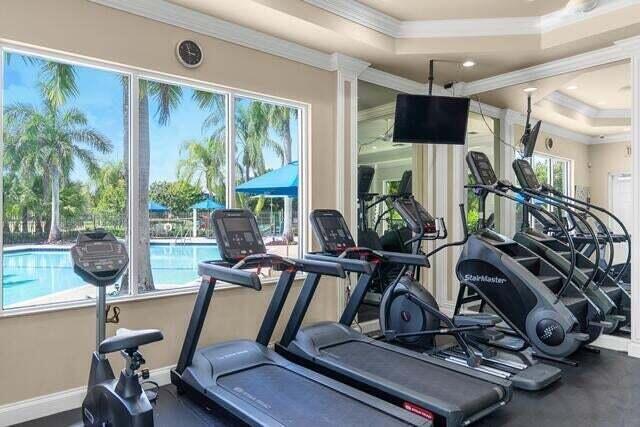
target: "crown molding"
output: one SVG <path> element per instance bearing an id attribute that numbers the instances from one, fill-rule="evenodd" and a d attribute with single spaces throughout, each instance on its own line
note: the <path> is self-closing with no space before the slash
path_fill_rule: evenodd
<path id="1" fill-rule="evenodd" d="M 358 111 L 358 122 L 377 119 L 386 117 L 395 114 L 395 102 L 392 102 L 364 110 Z"/>
<path id="2" fill-rule="evenodd" d="M 601 16 L 634 5 L 640 4 L 640 0 L 600 0 L 598 7 L 591 11 L 583 13 L 576 10 L 562 9 L 541 16 L 473 19 L 419 20 L 411 21 L 401 21 L 374 8 L 365 5 L 355 0 L 303 0 L 307 3 L 368 28 L 394 38 L 423 38 L 468 37 L 518 35 L 538 35 Z"/>
<path id="3" fill-rule="evenodd" d="M 338 71 L 349 74 L 354 78 L 356 78 L 365 70 L 372 64 L 340 53 L 335 53 L 331 55 L 331 66 L 330 71 Z"/>
<path id="4" fill-rule="evenodd" d="M 625 132 L 623 133 L 615 134 L 603 136 L 603 137 L 596 136 L 592 136 L 590 144 L 595 145 L 599 144 L 616 143 L 626 142 L 631 143 L 631 132 Z"/>
<path id="5" fill-rule="evenodd" d="M 365 5 L 357 1 L 347 0 L 303 0 L 308 4 L 327 11 L 351 21 L 384 34 L 394 37 L 398 37 L 403 22 L 371 7 Z"/>
<path id="6" fill-rule="evenodd" d="M 522 84 L 541 79 L 555 76 L 601 65 L 620 61 L 629 58 L 629 53 L 616 43 L 616 45 L 556 60 L 526 68 L 466 83 L 461 87 L 463 97 L 516 85 Z"/>
<path id="7" fill-rule="evenodd" d="M 165 0 L 88 0 L 94 3 L 104 6 L 109 7 L 188 30 L 284 58 L 329 71 L 335 71 L 336 64 L 332 55 L 285 40 L 202 13 L 171 3 Z"/>
<path id="8" fill-rule="evenodd" d="M 640 54 L 640 36 L 636 36 L 621 40 L 615 42 L 615 45 L 619 47 L 623 51 L 632 53 L 636 55 Z"/>
<path id="9" fill-rule="evenodd" d="M 559 91 L 554 91 L 545 97 L 544 99 L 573 111 L 575 111 L 584 116 L 591 119 L 631 119 L 631 109 L 601 109 L 590 105 Z"/>
<path id="10" fill-rule="evenodd" d="M 418 82 L 372 68 L 368 68 L 362 72 L 358 79 L 381 86 L 396 90 L 400 92 L 414 94 L 426 94 L 427 90 L 426 84 Z M 437 86 L 437 91 L 443 88 Z"/>

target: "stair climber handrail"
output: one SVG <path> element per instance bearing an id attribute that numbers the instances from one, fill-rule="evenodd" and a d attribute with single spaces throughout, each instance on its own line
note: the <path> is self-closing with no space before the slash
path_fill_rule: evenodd
<path id="1" fill-rule="evenodd" d="M 625 241 L 627 242 L 627 256 L 623 267 L 615 278 L 617 283 L 628 268 L 631 262 L 631 238 L 626 227 L 618 217 L 611 212 L 599 206 L 577 199 L 567 196 L 555 189 L 549 186 L 543 185 L 543 189 L 557 197 L 566 199 L 603 213 L 613 219 L 621 228 L 625 237 Z M 608 230 L 606 226 L 604 230 Z"/>
<path id="2" fill-rule="evenodd" d="M 614 243 L 610 233 L 600 218 L 592 212 L 587 209 L 569 201 L 563 200 L 550 194 L 546 186 L 542 186 L 542 189 L 548 192 L 544 193 L 536 190 L 526 190 L 534 196 L 550 202 L 553 201 L 563 204 L 593 218 L 605 231 L 605 235 L 610 248 L 607 265 L 601 278 L 596 285 L 601 286 L 611 270 L 614 260 Z M 596 259 L 594 271 L 597 275 L 597 270 L 599 267 L 600 256 L 599 241 L 597 234 L 593 235 L 594 243 L 597 249 L 596 254 Z M 579 215 L 577 216 L 584 225 L 587 221 L 583 219 Z M 589 230 L 593 231 L 591 226 L 587 224 Z"/>
<path id="3" fill-rule="evenodd" d="M 495 184 L 491 185 L 477 184 L 471 184 L 465 185 L 465 188 L 484 191 L 515 202 L 539 212 L 553 220 L 561 230 L 566 237 L 570 248 L 571 258 L 571 262 L 570 267 L 563 284 L 556 294 L 556 299 L 555 303 L 558 303 L 572 282 L 575 271 L 576 263 L 576 250 L 570 235 L 558 217 L 545 209 L 534 204 L 517 198 L 510 195 L 504 191 L 509 189 L 514 186 L 508 181 L 504 180 L 500 180 Z"/>
<path id="4" fill-rule="evenodd" d="M 528 200 L 533 197 L 568 213 L 572 219 L 576 218 L 586 227 L 595 243 L 597 244 L 598 240 L 595 232 L 591 226 L 586 220 L 574 212 L 568 207 L 566 202 L 557 202 L 530 189 L 516 187 L 512 186 L 510 189 L 514 192 L 523 196 Z M 603 276 L 599 282 L 595 283 L 595 279 L 597 274 L 597 268 L 594 268 L 588 277 L 588 279 L 581 287 L 583 291 L 587 289 L 589 284 L 593 282 L 600 288 L 606 276 Z M 599 251 L 596 251 L 595 265 L 598 266 L 600 261 L 600 255 Z M 591 213 L 587 212 L 585 213 L 589 214 Z"/>

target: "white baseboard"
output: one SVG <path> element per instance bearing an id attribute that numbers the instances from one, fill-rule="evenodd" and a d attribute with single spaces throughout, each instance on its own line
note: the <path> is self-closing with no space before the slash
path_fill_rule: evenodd
<path id="1" fill-rule="evenodd" d="M 19 423 L 28 421 L 65 411 L 80 408 L 86 392 L 86 387 L 75 388 L 0 406 L 0 427 L 9 426 Z M 173 366 L 169 366 L 152 370 L 150 370 L 150 380 L 157 382 L 161 386 L 166 385 L 170 383 L 170 372 Z"/>
<path id="2" fill-rule="evenodd" d="M 589 345 L 595 346 L 606 349 L 628 353 L 630 349 L 631 340 L 629 338 L 610 335 L 602 335 L 592 343 Z"/>
<path id="3" fill-rule="evenodd" d="M 635 342 L 633 341 L 629 341 L 628 348 L 628 355 L 632 357 L 639 358 L 640 358 L 640 343 Z"/>

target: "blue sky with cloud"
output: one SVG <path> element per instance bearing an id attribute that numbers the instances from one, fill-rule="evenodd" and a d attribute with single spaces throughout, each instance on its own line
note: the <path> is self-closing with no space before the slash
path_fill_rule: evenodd
<path id="1" fill-rule="evenodd" d="M 113 145 L 113 150 L 110 154 L 101 156 L 100 161 L 107 162 L 123 159 L 123 115 L 122 111 L 123 95 L 121 79 L 118 74 L 85 67 L 77 67 L 77 76 L 78 96 L 68 101 L 68 106 L 77 107 L 85 113 L 90 125 L 107 137 Z M 184 87 L 180 105 L 172 112 L 170 122 L 165 126 L 160 126 L 154 116 L 157 106 L 152 100 L 149 107 L 150 115 L 151 161 L 150 182 L 161 180 L 176 180 L 176 167 L 179 157 L 179 148 L 183 141 L 204 138 L 201 126 L 209 112 L 201 110 L 191 99 L 192 90 Z M 17 102 L 41 106 L 41 98 L 39 88 L 39 66 L 25 62 L 20 54 L 11 54 L 10 62 L 5 61 L 4 85 L 4 105 L 7 106 Z M 267 168 L 280 168 L 280 161 L 271 153 L 266 153 Z M 87 174 L 80 164 L 72 173 L 72 180 L 86 180 Z M 297 123 L 292 123 L 292 135 L 297 135 Z M 297 145 L 294 140 L 293 158 L 297 159 Z M 238 105 L 246 105 L 247 100 L 242 100 Z M 277 135 L 272 133 L 271 137 L 277 139 Z"/>

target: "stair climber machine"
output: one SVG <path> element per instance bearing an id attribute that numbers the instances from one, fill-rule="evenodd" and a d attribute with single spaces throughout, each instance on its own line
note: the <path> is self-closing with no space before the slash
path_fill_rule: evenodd
<path id="1" fill-rule="evenodd" d="M 577 248 L 588 246 L 596 248 L 591 255 L 593 259 L 581 251 L 576 251 L 576 269 L 574 273 L 574 279 L 599 306 L 605 314 L 609 326 L 605 328 L 604 333 L 630 332 L 631 303 L 630 294 L 624 283 L 619 280 L 619 275 L 626 267 L 622 267 L 618 273 L 613 273 L 613 247 L 615 240 L 600 218 L 589 209 L 590 204 L 574 202 L 566 198 L 556 197 L 550 187 L 540 184 L 529 162 L 525 160 L 520 159 L 513 161 L 513 168 L 522 189 L 515 189 L 528 201 L 533 200 L 553 206 L 566 212 L 568 220 L 579 230 L 579 235 L 571 234 L 571 240 Z M 542 256 L 566 274 L 569 264 L 568 258 L 569 250 L 566 237 L 559 235 L 545 217 L 535 216 L 549 234 L 542 233 L 531 228 L 529 224 L 529 209 L 523 209 L 522 228 L 513 239 Z M 599 249 L 603 240 L 609 248 L 607 251 Z M 596 224 L 596 231 L 586 219 L 591 218 Z M 607 262 L 601 259 L 606 252 L 609 256 Z"/>
<path id="2" fill-rule="evenodd" d="M 628 292 L 630 291 L 631 238 L 625 225 L 618 217 L 611 212 L 597 205 L 567 196 L 546 184 L 540 184 L 538 188 L 526 190 L 544 195 L 547 200 L 553 200 L 557 202 L 571 205 L 573 209 L 589 213 L 581 215 L 591 217 L 595 223 L 595 227 L 597 234 L 597 242 L 593 241 L 587 225 L 582 221 L 576 221 L 574 215 L 566 219 L 571 223 L 572 239 L 578 251 L 588 258 L 601 254 L 608 253 L 608 257 L 600 256 L 600 262 L 596 263 L 604 273 L 608 274 Z M 613 265 L 615 243 L 625 243 L 627 248 L 625 262 Z M 599 216 L 608 217 L 621 229 L 622 233 L 612 233 Z M 551 225 L 539 220 L 545 226 L 545 230 L 559 238 L 563 239 Z M 516 173 L 524 173 L 521 169 L 524 164 L 519 162 L 514 162 L 513 166 Z M 593 215 L 591 211 L 597 212 L 601 216 Z"/>
<path id="3" fill-rule="evenodd" d="M 501 320 L 499 316 L 488 313 L 482 313 L 471 315 L 457 315 L 451 318 L 441 312 L 435 299 L 420 283 L 417 276 L 418 267 L 405 267 L 399 276 L 384 292 L 380 306 L 380 324 L 386 338 L 392 342 L 421 351 L 426 351 L 433 355 L 449 362 L 465 365 L 488 374 L 510 380 L 515 388 L 531 391 L 543 389 L 561 378 L 561 370 L 555 367 L 540 363 L 525 353 L 501 351 L 484 343 L 502 339 L 505 335 L 494 328 Z M 393 203 L 396 212 L 404 219 L 412 233 L 411 238 L 403 244 L 410 247 L 415 255 L 424 254 L 421 248 L 424 241 L 445 240 L 448 234 L 443 218 L 435 218 L 411 195 L 396 198 Z M 464 245 L 467 241 L 468 235 L 464 205 L 460 205 L 460 217 L 465 235 L 461 241 L 443 244 L 425 255 L 428 259 L 445 248 Z M 452 335 L 456 340 L 455 344 L 437 346 L 434 339 L 436 335 Z M 482 335 L 483 339 L 477 339 L 476 334 Z"/>
<path id="4" fill-rule="evenodd" d="M 178 391 L 207 408 L 221 408 L 242 422 L 254 426 L 406 426 L 410 425 L 431 426 L 430 420 L 286 360 L 268 347 L 269 343 L 290 290 L 298 271 L 316 277 L 326 276 L 345 277 L 344 271 L 339 264 L 308 260 L 293 259 L 267 253 L 255 218 L 250 211 L 238 209 L 214 211 L 213 225 L 222 260 L 201 262 L 198 267 L 202 280 L 177 365 L 171 373 L 171 379 Z M 199 340 L 216 284 L 220 281 L 259 291 L 262 287 L 260 273 L 261 268 L 269 268 L 281 273 L 255 341 L 246 339 L 221 342 L 197 349 Z"/>
<path id="5" fill-rule="evenodd" d="M 359 274 L 358 280 L 338 322 L 328 321 L 302 327 L 302 322 L 320 282 L 319 274 L 308 274 L 281 339 L 276 345 L 276 351 L 293 361 L 375 395 L 433 421 L 435 426 L 467 426 L 507 404 L 511 398 L 512 388 L 510 381 L 429 355 L 382 341 L 362 334 L 351 327 L 366 294 L 382 263 L 395 263 L 401 266 L 424 266 L 428 264 L 425 256 L 374 250 L 356 245 L 344 218 L 338 211 L 320 209 L 310 213 L 310 220 L 314 234 L 322 249 L 319 253 L 306 254 L 309 260 L 339 263 L 345 272 Z"/>
<path id="6" fill-rule="evenodd" d="M 115 284 L 126 270 L 129 260 L 125 245 L 108 232 L 100 230 L 78 234 L 76 243 L 71 250 L 74 272 L 87 282 L 97 287 L 96 314 L 96 344 L 97 348 L 92 357 L 87 394 L 82 404 L 82 418 L 85 426 L 149 427 L 154 425 L 153 408 L 151 402 L 155 400 L 156 392 L 143 390 L 137 370 L 146 362 L 138 350 L 141 346 L 162 340 L 164 335 L 158 330 L 134 330 L 119 329 L 116 335 L 106 339 L 106 287 Z M 121 352 L 126 364 L 117 381 L 106 354 Z M 150 376 L 146 369 L 140 374 L 144 380 Z"/>
<path id="7" fill-rule="evenodd" d="M 479 305 L 476 310 L 483 312 L 487 306 L 504 321 L 505 325 L 498 328 L 509 335 L 491 344 L 510 350 L 523 350 L 530 346 L 534 357 L 577 365 L 575 361 L 568 359 L 571 354 L 597 339 L 607 325 L 604 314 L 594 302 L 572 281 L 576 264 L 576 252 L 568 232 L 560 219 L 543 208 L 507 193 L 513 186 L 509 181 L 498 181 L 488 158 L 484 153 L 470 151 L 465 158 L 476 183 L 468 186 L 479 197 L 481 216 L 478 230 L 470 236 L 462 251 L 456 267 L 460 288 L 456 304 L 455 314 L 459 314 L 465 304 Z M 490 194 L 519 203 L 531 210 L 548 217 L 569 240 L 570 266 L 565 274 L 531 250 L 485 226 L 485 199 Z"/>

